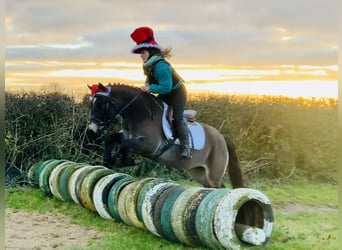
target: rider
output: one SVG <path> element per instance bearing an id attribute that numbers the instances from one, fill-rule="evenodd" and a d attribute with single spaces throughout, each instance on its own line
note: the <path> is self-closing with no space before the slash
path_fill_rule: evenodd
<path id="1" fill-rule="evenodd" d="M 154 39 L 153 29 L 147 27 L 139 27 L 132 32 L 130 36 L 137 45 L 132 49 L 132 53 L 139 54 L 143 61 L 143 69 L 146 76 L 145 85 L 140 88 L 146 92 L 156 93 L 161 100 L 173 107 L 173 123 L 181 145 L 181 158 L 188 159 L 192 157 L 191 153 L 190 140 L 187 127 L 183 117 L 184 108 L 187 100 L 187 91 L 182 79 L 173 68 L 165 59 L 171 57 L 171 48 L 163 49 Z"/>

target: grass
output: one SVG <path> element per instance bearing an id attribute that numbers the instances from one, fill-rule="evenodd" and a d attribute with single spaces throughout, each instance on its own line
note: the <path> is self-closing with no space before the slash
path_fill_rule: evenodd
<path id="1" fill-rule="evenodd" d="M 252 184 L 252 188 L 256 189 L 261 190 L 268 196 L 270 200 L 276 204 L 281 205 L 292 203 L 298 203 L 305 204 L 311 206 L 316 206 L 321 205 L 334 207 L 337 203 L 337 185 L 326 183 L 316 183 L 305 181 L 299 181 L 295 182 L 284 183 L 280 185 L 278 184 L 272 184 L 256 183 Z"/>
<path id="2" fill-rule="evenodd" d="M 328 250 L 337 249 L 337 231 L 338 225 L 337 210 L 328 212 L 318 209 L 314 209 L 298 211 L 293 211 L 289 210 L 285 213 L 275 208 L 279 206 L 284 206 L 295 203 L 300 206 L 313 206 L 314 208 L 325 207 L 337 208 L 337 189 L 336 185 L 295 181 L 290 183 L 255 183 L 251 186 L 261 191 L 267 195 L 272 202 L 274 208 L 275 220 L 275 226 L 269 243 L 264 247 L 255 247 L 249 249 L 296 249 L 301 250 L 313 249 Z M 88 250 L 93 249 L 99 249 L 103 250 L 116 249 L 128 250 L 137 249 L 177 249 L 181 250 L 192 249 L 203 249 L 201 248 L 191 248 L 180 244 L 176 244 L 162 238 L 157 237 L 147 231 L 102 219 L 96 212 L 92 212 L 73 203 L 62 202 L 52 197 L 48 197 L 40 189 L 22 188 L 9 188 L 5 192 L 6 207 L 31 211 L 59 213 L 66 214 L 69 218 L 71 223 L 82 225 L 82 226 L 95 228 L 105 233 L 104 237 L 95 242 L 89 242 Z M 81 248 L 70 248 L 74 250 Z"/>

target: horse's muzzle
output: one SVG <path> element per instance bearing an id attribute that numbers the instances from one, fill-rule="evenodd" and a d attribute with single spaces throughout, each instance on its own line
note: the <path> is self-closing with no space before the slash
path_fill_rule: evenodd
<path id="1" fill-rule="evenodd" d="M 96 123 L 92 122 L 91 122 L 88 127 L 86 131 L 86 134 L 88 138 L 94 139 L 99 137 L 100 135 L 100 131 L 99 127 Z"/>

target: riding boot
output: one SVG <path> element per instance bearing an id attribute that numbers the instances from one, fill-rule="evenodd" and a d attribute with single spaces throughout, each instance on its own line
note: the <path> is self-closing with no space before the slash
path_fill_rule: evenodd
<path id="1" fill-rule="evenodd" d="M 177 121 L 175 124 L 176 131 L 180 141 L 181 151 L 181 158 L 186 159 L 190 159 L 192 158 L 192 154 L 191 150 L 189 132 L 188 134 L 188 129 L 184 121 Z"/>

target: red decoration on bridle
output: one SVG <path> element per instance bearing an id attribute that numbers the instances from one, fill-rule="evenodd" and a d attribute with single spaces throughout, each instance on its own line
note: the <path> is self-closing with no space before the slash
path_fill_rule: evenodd
<path id="1" fill-rule="evenodd" d="M 94 84 L 91 86 L 88 85 L 88 87 L 91 91 L 91 96 L 93 96 L 97 93 L 99 92 L 103 92 L 107 93 L 108 91 L 108 89 L 101 84 L 102 85 L 98 84 Z"/>

